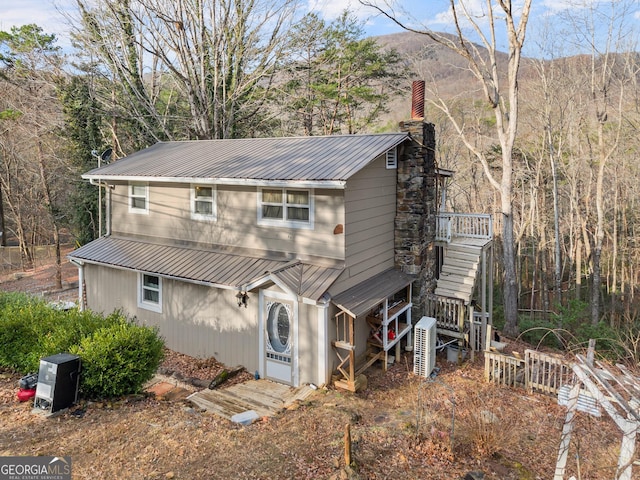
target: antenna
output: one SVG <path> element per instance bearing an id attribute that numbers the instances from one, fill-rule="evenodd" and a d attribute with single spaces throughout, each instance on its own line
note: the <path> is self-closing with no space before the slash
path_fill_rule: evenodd
<path id="1" fill-rule="evenodd" d="M 107 164 L 110 162 L 112 156 L 113 150 L 112 148 L 107 148 L 100 156 L 102 163 Z"/>

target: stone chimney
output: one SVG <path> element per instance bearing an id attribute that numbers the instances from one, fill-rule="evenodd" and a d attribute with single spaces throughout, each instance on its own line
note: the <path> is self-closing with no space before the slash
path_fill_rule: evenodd
<path id="1" fill-rule="evenodd" d="M 395 265 L 405 273 L 417 276 L 413 287 L 414 319 L 419 319 L 424 313 L 424 301 L 426 293 L 434 291 L 435 285 L 435 275 L 436 263 L 434 242 L 435 238 L 435 225 L 437 209 L 437 199 L 435 161 L 435 129 L 433 124 L 424 121 L 424 81 L 415 81 L 412 86 L 412 119 L 399 124 L 400 130 L 410 134 L 412 141 L 398 158 L 397 181 L 397 198 L 395 224 Z"/>

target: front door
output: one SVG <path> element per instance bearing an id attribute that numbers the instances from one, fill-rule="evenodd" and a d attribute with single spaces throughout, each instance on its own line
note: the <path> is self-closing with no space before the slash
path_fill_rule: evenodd
<path id="1" fill-rule="evenodd" d="M 265 292 L 262 313 L 262 343 L 264 354 L 264 376 L 269 379 L 291 385 L 295 385 L 294 373 L 295 363 L 295 332 L 297 328 L 297 303 L 288 300 L 286 296 L 278 295 L 272 292 Z"/>

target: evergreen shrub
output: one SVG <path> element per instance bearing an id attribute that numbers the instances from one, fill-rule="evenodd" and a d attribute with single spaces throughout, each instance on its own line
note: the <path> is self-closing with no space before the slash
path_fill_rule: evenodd
<path id="1" fill-rule="evenodd" d="M 43 300 L 23 294 L 0 292 L 0 366 L 25 374 L 38 371 L 40 358 L 65 352 L 81 356 L 82 368 L 80 379 L 80 388 L 83 393 L 92 397 L 110 397 L 139 392 L 145 382 L 151 378 L 162 360 L 164 344 L 156 329 L 138 325 L 118 311 L 104 317 L 93 312 L 74 309 L 63 311 L 54 309 Z"/>

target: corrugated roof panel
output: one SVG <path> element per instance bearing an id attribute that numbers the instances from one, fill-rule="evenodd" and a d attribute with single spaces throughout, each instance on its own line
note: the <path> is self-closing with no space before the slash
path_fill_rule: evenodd
<path id="1" fill-rule="evenodd" d="M 304 297 L 318 300 L 322 296 L 341 273 L 341 269 L 328 268 L 306 264 L 298 263 L 276 270 L 270 274 L 283 283 L 292 291 Z"/>
<path id="2" fill-rule="evenodd" d="M 345 291 L 333 296 L 332 302 L 342 309 L 352 313 L 357 317 L 367 313 L 379 304 L 383 302 L 386 298 L 404 288 L 413 282 L 415 278 L 395 269 L 390 269 L 355 286 Z"/>
<path id="3" fill-rule="evenodd" d="M 343 135 L 312 137 L 294 137 L 161 142 L 112 163 L 90 171 L 85 176 L 91 178 L 144 177 L 153 178 L 180 178 L 273 180 L 345 181 L 376 158 L 409 138 L 408 133 L 388 133 L 371 135 Z"/>
<path id="4" fill-rule="evenodd" d="M 342 270 L 303 264 L 293 264 L 289 261 L 224 253 L 209 250 L 157 244 L 111 236 L 98 239 L 72 252 L 67 256 L 78 260 L 156 274 L 163 276 L 233 288 L 239 288 L 268 276 L 271 271 L 284 278 L 291 289 L 306 298 L 318 300 L 337 278 Z M 291 274 L 290 269 L 296 271 Z"/>

